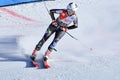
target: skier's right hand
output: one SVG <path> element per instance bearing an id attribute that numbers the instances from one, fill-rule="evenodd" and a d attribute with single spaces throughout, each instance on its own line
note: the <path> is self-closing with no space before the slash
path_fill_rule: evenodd
<path id="1" fill-rule="evenodd" d="M 67 32 L 68 28 L 63 26 L 61 26 L 60 29 L 65 32 Z"/>
<path id="2" fill-rule="evenodd" d="M 52 26 L 53 24 L 56 28 L 58 25 L 58 24 L 54 19 L 52 22 Z"/>

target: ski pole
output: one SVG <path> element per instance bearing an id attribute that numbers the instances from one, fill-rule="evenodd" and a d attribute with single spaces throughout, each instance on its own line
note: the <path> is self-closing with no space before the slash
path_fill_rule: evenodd
<path id="1" fill-rule="evenodd" d="M 87 48 L 91 51 L 93 50 L 93 48 L 89 48 L 86 44 L 83 44 L 83 42 L 82 42 L 70 34 L 71 33 L 66 32 L 70 37 L 78 41 L 80 41 L 78 42 L 82 44 L 82 46 L 83 46 Z"/>
<path id="2" fill-rule="evenodd" d="M 49 9 L 47 7 L 45 2 L 44 0 L 44 5 L 46 9 L 50 16 L 50 14 Z"/>
<path id="3" fill-rule="evenodd" d="M 70 34 L 70 33 L 66 32 L 70 37 L 76 40 L 79 40 Z"/>

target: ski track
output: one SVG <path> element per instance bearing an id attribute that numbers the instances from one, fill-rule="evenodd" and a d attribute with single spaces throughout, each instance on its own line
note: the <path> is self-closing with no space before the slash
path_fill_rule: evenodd
<path id="1" fill-rule="evenodd" d="M 119 35 L 120 31 L 119 25 L 120 17 L 119 19 L 120 14 L 119 5 L 120 5 L 120 1 L 118 0 L 100 0 L 102 1 L 94 0 L 75 0 L 73 1 L 79 4 L 79 8 L 77 12 L 79 20 L 79 25 L 80 25 L 78 29 L 71 31 L 69 31 L 70 33 L 71 34 L 79 39 L 79 41 L 76 41 L 66 34 L 61 40 L 56 47 L 57 51 L 58 52 L 53 51 L 50 58 L 49 63 L 51 67 L 50 69 L 36 68 L 33 67 L 30 61 L 29 57 L 31 54 L 34 48 L 37 43 L 42 37 L 51 20 L 45 7 L 43 2 L 27 4 L 14 6 L 10 6 L 6 8 L 0 8 L 0 63 L 0 80 L 55 80 L 120 80 L 120 75 L 119 77 L 120 69 L 120 50 L 120 39 Z M 49 9 L 53 8 L 65 8 L 67 4 L 73 0 L 66 0 L 64 1 L 58 0 L 54 1 L 46 2 L 47 6 Z M 41 59 L 47 49 L 47 47 L 51 42 L 53 38 L 53 36 L 45 43 L 40 52 L 38 52 L 37 60 L 41 63 L 39 60 Z M 92 47 L 93 51 L 88 50 Z M 57 3 L 57 7 L 53 6 L 56 5 Z"/>

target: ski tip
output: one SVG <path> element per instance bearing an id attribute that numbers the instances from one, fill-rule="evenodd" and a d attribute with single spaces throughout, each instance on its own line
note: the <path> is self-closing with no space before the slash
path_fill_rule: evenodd
<path id="1" fill-rule="evenodd" d="M 47 69 L 51 68 L 49 64 L 48 65 L 47 61 L 43 61 L 45 69 Z"/>
<path id="2" fill-rule="evenodd" d="M 49 66 L 45 66 L 46 69 L 52 68 Z"/>
<path id="3" fill-rule="evenodd" d="M 38 68 L 40 66 L 36 61 L 32 61 L 32 62 L 34 66 L 34 67 Z"/>
<path id="4" fill-rule="evenodd" d="M 37 68 L 39 68 L 41 66 L 37 64 L 38 65 L 33 65 Z"/>

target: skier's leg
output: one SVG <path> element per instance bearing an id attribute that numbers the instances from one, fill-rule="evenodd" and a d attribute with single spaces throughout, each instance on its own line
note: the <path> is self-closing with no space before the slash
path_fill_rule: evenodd
<path id="1" fill-rule="evenodd" d="M 55 49 L 55 47 L 60 39 L 65 35 L 65 32 L 61 30 L 57 30 L 59 31 L 56 31 L 55 36 L 52 42 L 49 46 L 48 49 L 51 51 Z"/>
<path id="2" fill-rule="evenodd" d="M 36 46 L 34 50 L 33 51 L 32 56 L 31 54 L 31 59 L 33 59 L 34 60 L 36 56 L 36 52 L 40 50 L 42 46 L 46 41 L 54 32 L 54 28 L 50 23 L 50 25 L 47 29 L 43 37 Z"/>
<path id="3" fill-rule="evenodd" d="M 66 32 L 60 30 L 56 31 L 54 39 L 50 45 L 49 45 L 48 49 L 45 53 L 44 60 L 47 60 L 49 57 L 52 51 L 54 50 L 57 43 L 65 34 L 65 33 Z"/>
<path id="4" fill-rule="evenodd" d="M 48 28 L 47 31 L 44 35 L 43 37 L 38 43 L 35 48 L 38 52 L 39 51 L 48 38 L 52 35 L 52 32 L 48 32 Z"/>
<path id="5" fill-rule="evenodd" d="M 54 32 L 55 31 L 53 26 L 51 24 L 47 29 L 43 37 L 36 46 L 36 50 L 39 51 L 40 50 L 42 46 L 46 41 Z"/>

